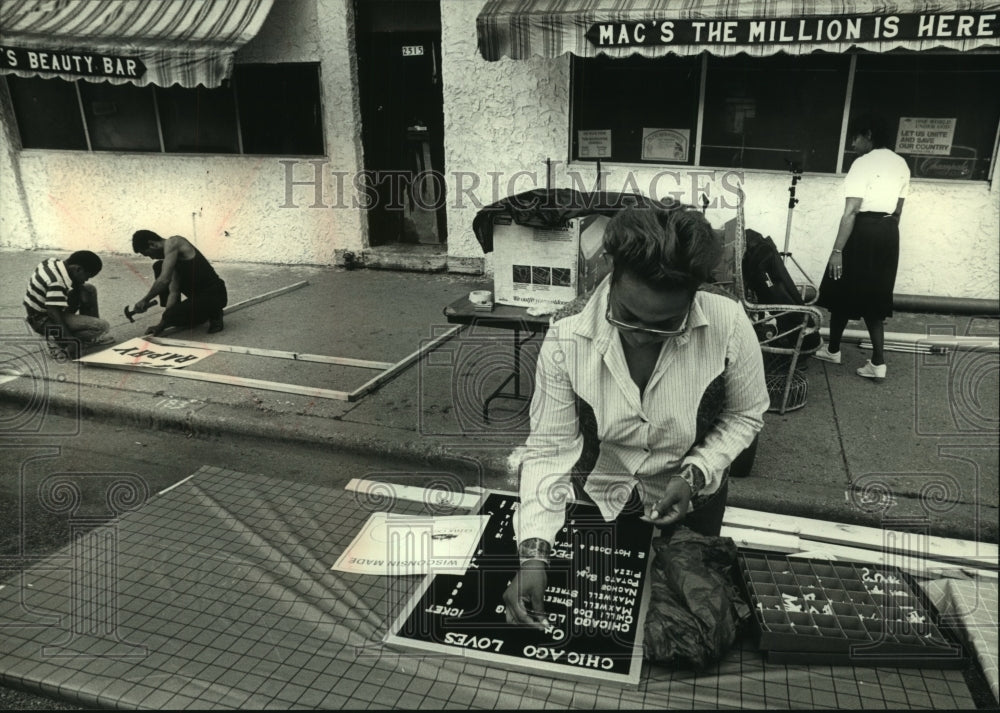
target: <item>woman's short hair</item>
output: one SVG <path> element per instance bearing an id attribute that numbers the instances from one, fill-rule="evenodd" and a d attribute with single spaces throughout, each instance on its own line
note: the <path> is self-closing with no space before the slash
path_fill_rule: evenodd
<path id="1" fill-rule="evenodd" d="M 721 242 L 707 220 L 694 206 L 679 205 L 667 209 L 655 207 L 637 207 L 625 209 L 614 216 L 606 227 L 604 238 L 604 250 L 613 260 L 612 282 L 617 282 L 623 271 L 627 270 L 655 289 L 665 290 L 682 288 L 694 290 L 709 279 L 721 256 Z"/>
<path id="2" fill-rule="evenodd" d="M 137 230 L 132 237 L 132 241 L 133 251 L 136 253 L 142 253 L 148 246 L 151 241 L 158 240 L 162 240 L 161 236 L 150 230 Z"/>
<path id="3" fill-rule="evenodd" d="M 80 267 L 86 271 L 91 277 L 96 276 L 102 270 L 103 264 L 101 258 L 94 252 L 88 250 L 74 251 L 64 262 L 65 265 L 75 265 Z"/>
<path id="4" fill-rule="evenodd" d="M 891 139 L 887 122 L 882 116 L 872 113 L 863 113 L 856 116 L 849 122 L 848 131 L 848 141 L 859 135 L 867 135 L 870 131 L 870 138 L 872 142 L 873 148 L 884 148 L 888 146 Z"/>

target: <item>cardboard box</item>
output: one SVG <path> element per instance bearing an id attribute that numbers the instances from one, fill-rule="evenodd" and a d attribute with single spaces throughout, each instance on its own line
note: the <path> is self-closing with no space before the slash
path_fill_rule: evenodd
<path id="1" fill-rule="evenodd" d="M 561 228 L 547 228 L 518 225 L 508 215 L 495 218 L 493 227 L 494 279 L 494 301 L 499 304 L 527 307 L 544 303 L 565 304 L 598 284 L 609 271 L 609 264 L 603 258 L 603 234 L 609 218 L 600 214 L 569 219 Z"/>

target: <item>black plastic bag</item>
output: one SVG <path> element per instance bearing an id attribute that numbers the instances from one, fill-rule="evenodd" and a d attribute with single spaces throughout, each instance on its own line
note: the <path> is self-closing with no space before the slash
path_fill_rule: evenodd
<path id="1" fill-rule="evenodd" d="M 797 286 L 786 268 L 780 252 L 770 236 L 763 236 L 758 232 L 748 228 L 745 232 L 746 240 L 746 248 L 742 260 L 742 270 L 747 290 L 752 293 L 754 301 L 762 304 L 795 305 L 803 305 L 804 302 Z M 776 315 L 777 330 L 781 333 L 790 332 L 774 342 L 771 346 L 793 349 L 798 338 L 798 329 L 804 326 L 802 314 L 789 314 Z M 802 347 L 806 352 L 820 347 L 821 337 L 817 332 L 805 336 Z"/>
<path id="2" fill-rule="evenodd" d="M 750 609 L 732 581 L 730 572 L 736 563 L 736 546 L 731 538 L 703 536 L 681 525 L 669 539 L 658 537 L 653 540 L 654 560 L 652 566 L 650 606 L 645 623 L 644 652 L 646 658 L 655 663 L 678 667 L 704 668 L 720 660 L 734 643 L 741 622 L 750 617 Z"/>

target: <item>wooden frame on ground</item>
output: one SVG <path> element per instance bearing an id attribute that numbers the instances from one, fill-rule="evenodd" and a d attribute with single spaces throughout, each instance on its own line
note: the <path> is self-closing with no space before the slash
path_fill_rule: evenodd
<path id="1" fill-rule="evenodd" d="M 159 368 L 102 364 L 94 364 L 98 366 L 165 375 L 194 380 L 307 396 L 352 402 L 356 401 L 392 379 L 423 356 L 458 334 L 465 327 L 459 326 L 450 329 L 424 344 L 408 356 L 396 363 L 371 361 L 274 350 L 161 338 L 149 338 L 150 342 L 165 346 L 182 346 L 285 359 L 333 364 L 373 369 L 382 369 L 381 373 L 358 388 L 350 392 L 312 387 L 220 374 L 188 370 L 181 368 Z"/>
<path id="2" fill-rule="evenodd" d="M 396 363 L 330 356 L 174 339 L 159 337 L 147 337 L 148 342 L 163 346 L 199 348 L 242 354 L 381 370 L 379 374 L 356 389 L 349 392 L 220 374 L 188 370 L 181 368 L 162 368 L 94 363 L 90 365 L 171 376 L 187 379 L 292 394 L 352 402 L 356 401 L 392 379 L 423 356 L 460 333 L 465 325 L 451 328 L 423 344 L 415 351 Z M 227 314 L 306 286 L 309 281 L 301 281 L 228 306 L 222 312 Z"/>

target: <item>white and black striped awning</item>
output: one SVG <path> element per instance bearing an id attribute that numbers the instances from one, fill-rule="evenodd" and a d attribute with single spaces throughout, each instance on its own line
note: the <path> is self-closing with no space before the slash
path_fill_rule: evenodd
<path id="1" fill-rule="evenodd" d="M 900 48 L 919 51 L 942 48 L 964 51 L 1000 47 L 1000 0 L 488 0 L 476 21 L 480 55 L 492 62 L 501 58 L 526 59 L 533 56 L 554 57 L 567 53 L 584 57 L 641 55 L 651 57 L 669 54 L 690 55 L 707 51 L 724 57 L 744 53 L 760 57 L 781 52 L 799 55 L 817 51 L 842 52 L 857 49 L 883 53 Z"/>
<path id="2" fill-rule="evenodd" d="M 231 74 L 234 53 L 260 30 L 274 0 L 3 0 L 0 4 L 0 72 L 24 77 L 47 76 L 117 83 L 218 87 Z"/>

